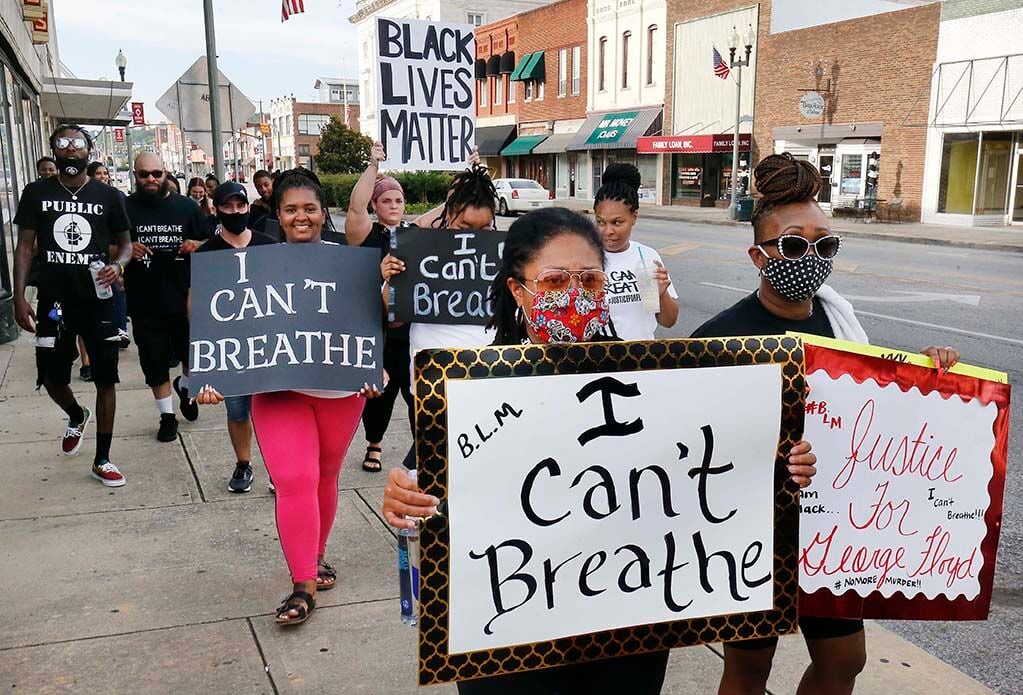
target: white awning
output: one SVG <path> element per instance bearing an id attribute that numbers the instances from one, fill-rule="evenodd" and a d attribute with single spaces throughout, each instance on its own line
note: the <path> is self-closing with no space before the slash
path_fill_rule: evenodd
<path id="1" fill-rule="evenodd" d="M 43 90 L 41 97 L 42 109 L 58 121 L 75 123 L 83 125 L 123 125 L 131 121 L 131 112 L 123 110 L 131 98 L 133 83 L 103 80 L 89 80 L 45 77 L 42 82 Z"/>

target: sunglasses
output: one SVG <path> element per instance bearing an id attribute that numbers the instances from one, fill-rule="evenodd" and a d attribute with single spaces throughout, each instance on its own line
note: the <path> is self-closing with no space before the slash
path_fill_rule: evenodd
<path id="1" fill-rule="evenodd" d="M 799 260 L 806 256 L 812 247 L 816 255 L 824 259 L 832 259 L 839 253 L 841 242 L 841 236 L 831 234 L 812 242 L 799 235 L 783 235 L 777 238 L 761 242 L 757 247 L 766 254 L 762 246 L 775 245 L 780 255 L 787 260 Z"/>
<path id="2" fill-rule="evenodd" d="M 71 148 L 76 149 L 85 149 L 87 146 L 87 139 L 80 137 L 71 138 L 67 137 L 59 137 L 55 139 L 56 149 L 67 149 Z"/>
<path id="3" fill-rule="evenodd" d="M 604 290 L 606 278 L 604 271 L 596 269 L 588 269 L 580 271 L 570 271 L 563 269 L 543 269 L 532 282 L 536 284 L 537 292 L 544 292 L 563 291 L 569 289 L 574 277 L 583 289 L 596 292 Z"/>
<path id="4" fill-rule="evenodd" d="M 162 178 L 165 172 L 162 170 L 159 169 L 155 170 L 137 170 L 135 173 L 136 177 L 140 179 L 145 179 L 151 177 L 155 179 L 159 179 Z"/>

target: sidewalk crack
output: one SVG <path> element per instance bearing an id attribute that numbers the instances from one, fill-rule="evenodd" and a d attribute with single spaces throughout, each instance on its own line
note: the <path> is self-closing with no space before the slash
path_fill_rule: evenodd
<path id="1" fill-rule="evenodd" d="M 264 666 L 264 670 L 274 695 L 280 695 L 268 662 L 267 661 L 262 647 L 250 618 L 245 618 L 246 622 L 248 626 L 258 652 L 260 658 Z"/>

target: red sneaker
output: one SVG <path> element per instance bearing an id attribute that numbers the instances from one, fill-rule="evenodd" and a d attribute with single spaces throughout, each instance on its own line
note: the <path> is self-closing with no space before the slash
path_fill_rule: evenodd
<path id="1" fill-rule="evenodd" d="M 85 431 L 87 426 L 91 420 L 92 412 L 89 408 L 82 406 L 82 410 L 84 414 L 84 420 L 80 423 L 73 426 L 69 419 L 66 431 L 62 439 L 62 454 L 69 456 L 77 454 L 80 449 Z"/>
<path id="2" fill-rule="evenodd" d="M 91 475 L 105 486 L 110 487 L 118 487 L 123 486 L 126 482 L 125 478 L 113 464 L 107 460 L 103 460 L 97 464 L 94 464 Z"/>

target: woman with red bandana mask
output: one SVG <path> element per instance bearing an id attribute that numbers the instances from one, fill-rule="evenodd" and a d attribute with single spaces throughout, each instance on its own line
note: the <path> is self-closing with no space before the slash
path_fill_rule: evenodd
<path id="1" fill-rule="evenodd" d="M 490 297 L 495 312 L 490 326 L 496 330 L 495 345 L 533 344 L 618 340 L 610 328 L 604 288 L 605 251 L 594 224 L 581 216 L 564 208 L 551 208 L 526 214 L 512 224 L 505 245 L 501 270 L 493 282 Z M 654 695 L 661 692 L 669 652 L 661 651 L 458 683 L 458 695 L 554 695 L 558 693 L 628 693 L 636 695 Z M 435 515 L 439 499 L 421 493 L 412 477 L 402 469 L 391 470 L 384 493 L 383 514 L 386 522 L 396 528 L 415 528 L 415 519 Z M 816 460 L 807 442 L 800 442 L 790 452 L 789 474 L 801 487 L 809 484 Z"/>

